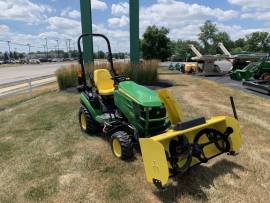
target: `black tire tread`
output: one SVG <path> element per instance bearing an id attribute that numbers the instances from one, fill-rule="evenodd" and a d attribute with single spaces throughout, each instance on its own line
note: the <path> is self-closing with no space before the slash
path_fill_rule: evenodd
<path id="1" fill-rule="evenodd" d="M 132 139 L 131 138 L 126 132 L 122 131 L 118 131 L 114 133 L 113 133 L 111 137 L 111 142 L 112 152 L 113 150 L 112 142 L 115 138 L 119 140 L 121 146 L 122 152 L 121 160 L 126 160 L 131 159 L 134 155 L 132 143 Z"/>
<path id="2" fill-rule="evenodd" d="M 97 126 L 98 124 L 91 115 L 90 113 L 85 106 L 81 105 L 79 111 L 79 119 L 80 127 L 81 125 L 81 123 L 80 119 L 81 113 L 85 113 L 86 117 L 86 130 L 85 130 L 81 127 L 81 128 L 82 131 L 86 133 L 92 135 L 90 134 L 94 134 L 98 133 L 98 128 Z"/>

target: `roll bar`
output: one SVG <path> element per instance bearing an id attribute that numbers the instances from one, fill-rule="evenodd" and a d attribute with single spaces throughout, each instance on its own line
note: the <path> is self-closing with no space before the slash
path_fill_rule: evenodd
<path id="1" fill-rule="evenodd" d="M 82 70 L 83 85 L 86 86 L 87 86 L 86 79 L 85 66 L 84 68 L 83 54 L 81 48 L 81 43 L 80 43 L 82 38 L 85 37 L 89 36 L 96 37 L 100 37 L 104 39 L 106 41 L 108 49 L 108 61 L 109 61 L 112 74 L 113 78 L 115 78 L 116 74 L 113 64 L 113 59 L 112 55 L 111 48 L 109 40 L 106 36 L 102 34 L 92 33 L 85 33 L 81 35 L 80 35 L 77 42 L 78 46 L 79 56 L 79 62 L 81 66 Z M 91 82 L 93 82 L 92 80 Z"/>

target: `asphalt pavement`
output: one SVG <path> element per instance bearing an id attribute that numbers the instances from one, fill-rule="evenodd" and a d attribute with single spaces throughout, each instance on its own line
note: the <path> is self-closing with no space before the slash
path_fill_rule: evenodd
<path id="1" fill-rule="evenodd" d="M 237 81 L 233 80 L 227 75 L 225 76 L 213 76 L 209 77 L 203 76 L 196 76 L 199 77 L 204 77 L 206 79 L 214 81 L 222 84 L 226 86 L 242 90 L 242 91 L 254 94 L 258 96 L 263 97 L 269 99 L 270 99 L 270 95 L 267 95 L 262 93 L 247 89 L 246 87 L 242 85 L 242 81 Z"/>
<path id="2" fill-rule="evenodd" d="M 0 85 L 6 83 L 13 82 L 30 78 L 34 78 L 54 74 L 57 69 L 63 65 L 69 64 L 67 63 L 45 63 L 43 64 L 30 64 L 17 66 L 11 67 L 13 66 L 0 68 Z M 73 63 L 77 63 L 75 62 L 70 62 Z"/>

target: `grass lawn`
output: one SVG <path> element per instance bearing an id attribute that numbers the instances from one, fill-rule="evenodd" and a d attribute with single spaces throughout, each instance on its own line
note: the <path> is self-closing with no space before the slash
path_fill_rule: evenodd
<path id="1" fill-rule="evenodd" d="M 137 155 L 135 161 L 129 162 L 124 162 L 115 158 L 112 154 L 109 144 L 99 136 L 89 136 L 80 132 L 77 115 L 79 104 L 79 94 L 63 92 L 52 92 L 18 104 L 0 112 L 0 202 L 34 202 L 38 201 L 51 202 L 198 202 L 206 201 L 213 202 L 267 202 L 270 198 L 270 101 L 259 97 L 228 88 L 214 82 L 189 76 L 174 74 L 162 74 L 160 78 L 175 81 L 175 86 L 169 88 L 172 93 L 182 105 L 186 119 L 194 118 L 204 115 L 208 117 L 216 115 L 232 115 L 229 100 L 230 95 L 234 96 L 239 115 L 244 142 L 239 155 L 235 157 L 223 155 L 216 158 L 207 163 L 192 169 L 187 175 L 170 181 L 167 191 L 161 192 L 146 182 L 141 156 Z"/>

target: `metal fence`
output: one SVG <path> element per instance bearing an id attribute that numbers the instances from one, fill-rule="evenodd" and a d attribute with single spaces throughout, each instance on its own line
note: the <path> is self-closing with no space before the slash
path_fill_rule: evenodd
<path id="1" fill-rule="evenodd" d="M 16 95 L 23 93 L 29 93 L 31 97 L 32 95 L 34 87 L 35 88 L 50 84 L 56 82 L 56 78 L 54 74 L 50 75 L 44 76 L 39 77 L 31 78 L 29 78 L 13 82 L 2 84 L 0 84 L 0 98 L 3 98 L 11 96 Z"/>

